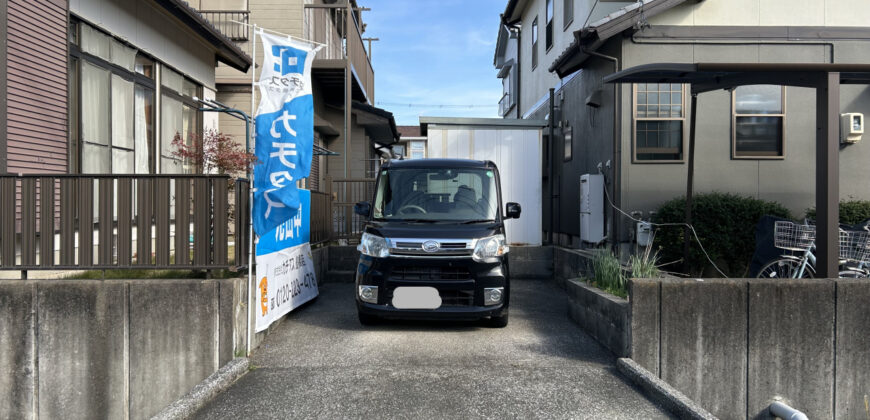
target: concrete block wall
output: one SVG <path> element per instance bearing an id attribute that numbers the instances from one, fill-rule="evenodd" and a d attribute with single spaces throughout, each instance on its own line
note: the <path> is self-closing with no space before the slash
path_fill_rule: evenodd
<path id="1" fill-rule="evenodd" d="M 781 398 L 813 419 L 867 418 L 866 398 L 870 393 L 870 338 L 863 331 L 870 322 L 870 282 L 851 279 L 826 280 L 690 279 L 635 280 L 630 281 L 631 330 L 630 353 L 635 361 L 720 418 L 768 419 L 767 408 L 774 398 Z"/>
<path id="2" fill-rule="evenodd" d="M 549 246 L 511 246 L 509 255 L 510 267 L 510 274 L 512 278 L 525 279 L 552 279 L 554 266 L 553 261 L 553 247 Z"/>
<path id="3" fill-rule="evenodd" d="M 52 280 L 0 281 L 0 379 L 0 418 L 41 418 L 90 419 L 94 418 L 141 419 L 149 418 L 174 401 L 231 359 L 238 350 L 243 350 L 245 342 L 234 339 L 234 314 L 245 303 L 239 290 L 244 283 L 242 279 L 210 280 L 187 280 Z"/>
<path id="4" fill-rule="evenodd" d="M 627 300 L 609 294 L 586 284 L 578 279 L 571 279 L 566 282 L 566 288 L 569 298 L 568 312 L 570 318 L 600 343 L 606 347 L 618 357 L 627 357 L 629 353 L 629 330 L 630 326 L 629 317 L 630 308 Z"/>

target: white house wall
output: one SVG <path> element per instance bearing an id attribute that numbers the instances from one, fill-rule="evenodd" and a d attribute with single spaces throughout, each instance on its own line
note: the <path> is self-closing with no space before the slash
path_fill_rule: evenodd
<path id="1" fill-rule="evenodd" d="M 69 5 L 71 13 L 95 25 L 128 42 L 140 50 L 175 68 L 192 79 L 211 89 L 215 89 L 215 49 L 201 40 L 199 36 L 170 15 L 149 1 L 139 0 L 70 0 Z"/>
<path id="2" fill-rule="evenodd" d="M 870 20 L 870 4 L 865 0 L 706 0 L 677 7 L 650 19 L 652 25 L 744 26 L 866 26 Z"/>
<path id="3" fill-rule="evenodd" d="M 548 94 L 548 90 L 556 85 L 559 81 L 559 77 L 547 70 L 551 64 L 574 40 L 573 32 L 581 28 L 589 15 L 588 23 L 594 22 L 615 11 L 634 2 L 603 2 L 592 0 L 574 0 L 573 22 L 565 29 L 564 0 L 553 0 L 554 12 L 553 45 L 548 51 L 546 47 L 546 0 L 532 0 L 523 13 L 520 46 L 522 62 L 521 66 L 520 97 L 521 116 L 535 109 Z M 533 70 L 531 64 L 532 42 L 532 25 L 536 15 L 538 19 L 538 65 Z M 512 58 L 516 59 L 516 55 L 510 55 L 506 53 L 506 60 Z"/>
<path id="4" fill-rule="evenodd" d="M 542 212 L 541 208 L 542 192 L 540 173 L 542 173 L 542 150 L 541 131 L 537 129 L 513 129 L 454 127 L 438 127 L 430 126 L 428 130 L 427 153 L 428 158 L 454 158 L 484 160 L 491 160 L 497 165 L 501 179 L 502 203 L 517 202 L 522 206 L 522 214 L 520 219 L 510 219 L 505 222 L 506 235 L 509 244 L 520 245 L 540 245 L 542 240 Z"/>

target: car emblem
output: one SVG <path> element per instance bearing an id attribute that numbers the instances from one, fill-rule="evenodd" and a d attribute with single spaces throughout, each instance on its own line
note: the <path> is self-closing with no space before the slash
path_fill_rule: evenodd
<path id="1" fill-rule="evenodd" d="M 430 241 L 423 242 L 422 247 L 425 252 L 436 252 L 440 249 L 440 244 L 436 241 Z"/>

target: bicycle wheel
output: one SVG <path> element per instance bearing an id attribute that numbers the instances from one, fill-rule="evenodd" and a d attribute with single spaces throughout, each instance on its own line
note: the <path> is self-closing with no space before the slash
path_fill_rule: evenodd
<path id="1" fill-rule="evenodd" d="M 867 278 L 869 274 L 865 271 L 860 269 L 848 268 L 850 269 L 843 270 L 839 272 L 839 278 Z"/>
<path id="2" fill-rule="evenodd" d="M 796 259 L 782 258 L 784 259 L 775 260 L 764 266 L 759 272 L 757 278 L 796 278 L 801 265 L 801 261 Z M 812 278 L 815 276 L 811 266 L 808 263 L 803 272 L 802 278 Z"/>

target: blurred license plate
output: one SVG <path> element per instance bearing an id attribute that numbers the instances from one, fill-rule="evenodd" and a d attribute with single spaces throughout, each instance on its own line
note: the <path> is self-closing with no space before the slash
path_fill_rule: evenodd
<path id="1" fill-rule="evenodd" d="M 395 308 L 400 309 L 438 309 L 441 305 L 442 301 L 436 288 L 430 287 L 398 287 L 394 289 L 392 303 Z"/>

